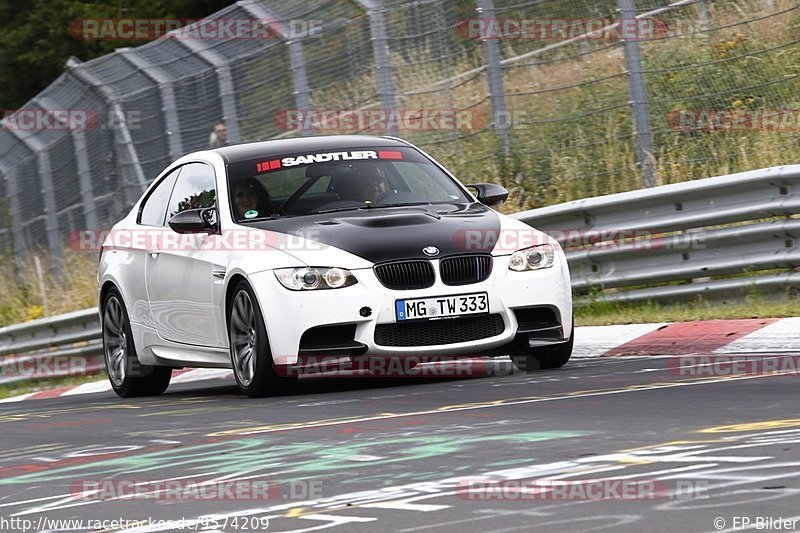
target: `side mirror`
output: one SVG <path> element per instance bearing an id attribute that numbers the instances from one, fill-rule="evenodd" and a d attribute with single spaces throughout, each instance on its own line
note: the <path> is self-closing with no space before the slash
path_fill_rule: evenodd
<path id="1" fill-rule="evenodd" d="M 199 208 L 197 209 L 191 209 L 180 212 L 176 214 L 170 219 L 168 223 L 171 229 L 177 233 L 183 234 L 188 233 L 202 233 L 200 232 L 215 233 L 217 230 L 216 212 L 214 208 Z"/>
<path id="2" fill-rule="evenodd" d="M 490 207 L 494 207 L 500 205 L 508 198 L 509 192 L 503 187 L 499 185 L 490 183 L 482 183 L 476 184 L 467 185 L 468 188 L 473 189 L 477 192 L 476 196 L 479 202 Z"/>

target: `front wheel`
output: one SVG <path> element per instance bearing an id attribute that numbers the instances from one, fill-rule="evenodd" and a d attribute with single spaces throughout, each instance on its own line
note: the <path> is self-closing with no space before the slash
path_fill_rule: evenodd
<path id="1" fill-rule="evenodd" d="M 235 379 L 241 391 L 249 397 L 261 397 L 282 392 L 297 379 L 281 377 L 275 371 L 274 364 L 262 315 L 253 291 L 247 282 L 241 281 L 236 287 L 230 304 L 228 326 L 231 361 Z"/>
<path id="2" fill-rule="evenodd" d="M 519 370 L 530 372 L 538 370 L 543 370 L 559 368 L 565 365 L 570 358 L 573 350 L 574 338 L 574 326 L 568 341 L 563 343 L 545 347 L 535 348 L 524 346 L 517 350 L 518 355 L 511 355 L 511 359 L 513 363 Z"/>
<path id="3" fill-rule="evenodd" d="M 162 394 L 168 388 L 173 370 L 168 367 L 142 365 L 139 361 L 136 352 L 128 316 L 120 294 L 116 289 L 111 289 L 105 297 L 102 310 L 102 333 L 103 349 L 106 368 L 111 385 L 116 394 L 121 397 L 153 396 Z"/>

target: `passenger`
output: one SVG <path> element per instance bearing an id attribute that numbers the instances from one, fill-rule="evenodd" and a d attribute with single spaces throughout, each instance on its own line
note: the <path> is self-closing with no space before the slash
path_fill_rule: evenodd
<path id="1" fill-rule="evenodd" d="M 253 178 L 247 178 L 235 184 L 233 197 L 237 220 L 267 216 L 276 213 L 277 211 L 272 204 L 268 193 L 257 179 Z"/>

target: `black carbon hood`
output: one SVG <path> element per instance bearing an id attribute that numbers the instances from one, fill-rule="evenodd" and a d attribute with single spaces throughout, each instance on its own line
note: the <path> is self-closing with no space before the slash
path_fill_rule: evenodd
<path id="1" fill-rule="evenodd" d="M 333 213 L 281 218 L 254 222 L 247 226 L 308 238 L 348 252 L 374 263 L 410 259 L 431 258 L 423 253 L 423 247 L 434 246 L 440 250 L 436 258 L 465 253 L 491 253 L 500 232 L 500 219 L 494 211 L 478 202 L 467 205 L 440 205 L 367 209 Z"/>

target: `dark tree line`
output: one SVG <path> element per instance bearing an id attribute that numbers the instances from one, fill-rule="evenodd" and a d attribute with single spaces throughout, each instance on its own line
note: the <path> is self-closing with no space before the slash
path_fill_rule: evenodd
<path id="1" fill-rule="evenodd" d="M 21 106 L 53 81 L 63 72 L 66 61 L 72 55 L 84 61 L 112 52 L 117 48 L 143 44 L 147 41 L 87 40 L 75 37 L 69 26 L 79 19 L 141 18 L 150 19 L 173 18 L 201 18 L 231 4 L 235 0 L 109 0 L 102 2 L 71 0 L 0 0 L 0 111 L 16 109 Z"/>

